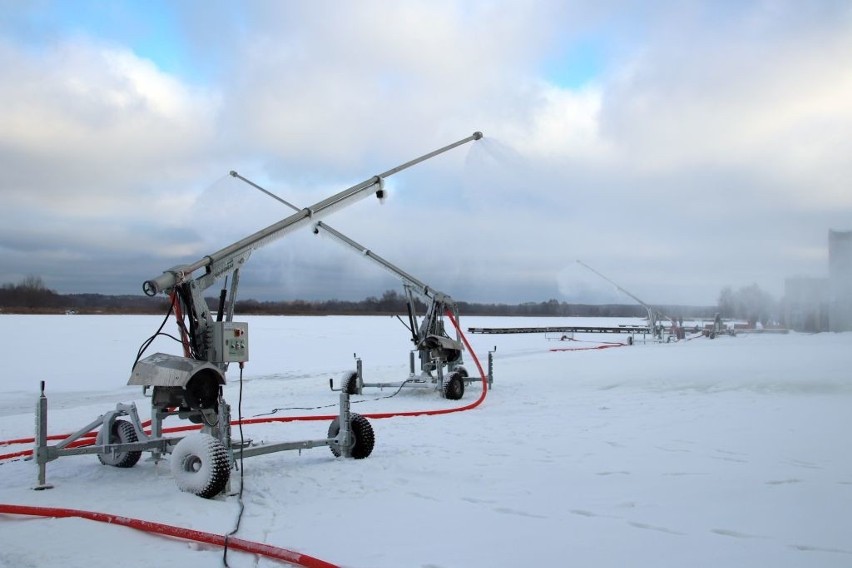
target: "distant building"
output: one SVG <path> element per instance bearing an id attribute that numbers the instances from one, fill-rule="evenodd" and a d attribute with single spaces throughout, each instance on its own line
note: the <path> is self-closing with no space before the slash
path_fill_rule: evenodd
<path id="1" fill-rule="evenodd" d="M 829 291 L 830 313 L 830 331 L 852 331 L 852 231 L 839 231 L 829 230 Z"/>
<path id="2" fill-rule="evenodd" d="M 785 291 L 784 314 L 786 326 L 794 331 L 807 332 L 821 332 L 830 330 L 829 313 L 829 278 L 798 277 L 785 279 Z"/>

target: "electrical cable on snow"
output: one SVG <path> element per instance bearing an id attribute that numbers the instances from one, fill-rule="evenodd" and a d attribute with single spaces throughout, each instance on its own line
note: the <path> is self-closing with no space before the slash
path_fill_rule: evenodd
<path id="1" fill-rule="evenodd" d="M 313 407 L 292 407 L 276 408 L 266 413 L 261 413 L 252 416 L 254 417 L 271 416 L 280 411 L 301 410 L 318 410 L 338 406 L 338 403 L 331 404 Z M 367 402 L 371 402 L 388 399 L 392 398 L 399 394 L 406 384 L 413 381 L 409 379 L 402 382 L 395 392 L 390 395 L 368 399 L 364 399 L 355 401 L 350 401 L 350 404 L 355 404 Z"/>
<path id="2" fill-rule="evenodd" d="M 243 500 L 244 478 L 244 458 L 241 450 L 239 460 L 240 482 L 240 487 L 237 497 L 239 509 L 235 525 L 232 531 L 225 535 L 223 550 L 223 562 L 224 566 L 228 567 L 227 558 L 229 539 L 238 532 L 245 507 Z M 243 375 L 244 363 L 240 361 L 239 366 L 240 371 L 239 380 L 238 411 L 238 420 L 240 436 L 240 447 L 242 448 L 245 442 L 242 425 L 242 405 L 243 383 Z"/>

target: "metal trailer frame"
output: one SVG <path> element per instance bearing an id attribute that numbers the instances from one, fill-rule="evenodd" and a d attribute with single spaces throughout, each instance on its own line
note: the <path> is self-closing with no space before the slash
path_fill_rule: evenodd
<path id="1" fill-rule="evenodd" d="M 201 425 L 201 432 L 214 440 L 206 455 L 190 455 L 184 465 L 188 473 L 211 469 L 218 470 L 213 489 L 194 491 L 198 496 L 211 497 L 228 489 L 231 469 L 235 467 L 237 459 L 281 451 L 328 446 L 336 456 L 363 458 L 371 453 L 374 441 L 372 428 L 362 416 L 350 412 L 349 392 L 341 392 L 338 416 L 332 421 L 327 438 L 235 447 L 231 440 L 230 407 L 223 398 L 222 389 L 229 363 L 236 362 L 242 367 L 248 359 L 248 325 L 232 321 L 241 269 L 253 251 L 373 192 L 380 199 L 384 197 L 383 180 L 391 175 L 471 141 L 481 139 L 482 133 L 476 133 L 365 180 L 192 263 L 176 266 L 143 283 L 143 292 L 150 297 L 162 293 L 170 296 L 180 330 L 184 351 L 184 357 L 158 353 L 136 361 L 128 385 L 142 385 L 144 395 L 151 389 L 152 421 L 151 436 L 145 433 L 134 404 L 120 404 L 55 445 L 47 444 L 47 398 L 42 384 L 36 411 L 36 443 L 33 456 L 38 466 L 38 481 L 34 489 L 48 489 L 46 466 L 48 462 L 68 455 L 97 454 L 103 464 L 132 468 L 144 451 L 150 451 L 155 462 L 181 448 L 181 443 L 190 437 L 168 438 L 163 436 L 162 420 L 174 415 Z M 222 278 L 224 282 L 215 321 L 203 292 Z M 100 430 L 93 446 L 70 447 L 98 426 Z M 199 464 L 207 459 L 213 461 L 213 468 L 200 468 Z M 228 276 L 232 284 L 228 292 Z"/>
<path id="2" fill-rule="evenodd" d="M 48 402 L 45 393 L 45 385 L 42 380 L 36 411 L 36 438 L 32 457 L 38 468 L 38 480 L 32 489 L 41 490 L 54 488 L 47 480 L 47 464 L 61 457 L 92 454 L 102 456 L 113 456 L 136 452 L 150 451 L 155 463 L 164 460 L 163 456 L 171 452 L 186 436 L 168 437 L 154 432 L 162 432 L 162 419 L 172 415 L 186 415 L 182 412 L 156 412 L 152 422 L 152 431 L 150 435 L 145 432 L 135 404 L 118 403 L 114 409 L 105 413 L 54 445 L 48 445 L 47 438 Z M 230 465 L 243 458 L 268 454 L 283 451 L 309 449 L 324 446 L 333 447 L 335 454 L 350 458 L 356 441 L 351 427 L 352 417 L 348 393 L 341 392 L 338 417 L 332 423 L 339 425 L 336 435 L 318 439 L 252 445 L 251 440 L 236 448 L 231 438 L 230 417 L 230 407 L 222 398 L 219 416 L 227 427 L 219 428 L 220 424 L 202 427 L 201 431 L 219 439 L 226 438 Z M 110 432 L 121 417 L 126 417 L 135 434 L 136 441 L 114 443 L 106 439 L 105 433 Z M 93 444 L 76 447 L 68 447 L 84 439 L 88 433 L 101 427 Z M 201 417 L 201 412 L 192 412 L 194 416 Z M 231 492 L 227 486 L 224 492 Z"/>

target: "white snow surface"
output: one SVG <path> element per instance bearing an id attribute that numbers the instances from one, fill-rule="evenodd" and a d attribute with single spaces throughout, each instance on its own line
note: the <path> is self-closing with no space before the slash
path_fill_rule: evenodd
<path id="1" fill-rule="evenodd" d="M 604 341 L 626 341 L 626 335 L 576 336 L 577 341 L 557 341 L 546 335 L 467 335 L 484 366 L 495 345 L 494 386 L 480 407 L 456 414 L 371 420 L 377 443 L 371 457 L 361 460 L 335 459 L 326 447 L 245 459 L 242 521 L 236 536 L 298 551 L 341 566 L 364 568 L 426 568 L 564 566 L 852 567 L 852 334 L 745 335 L 584 351 L 550 351 L 555 348 L 594 346 Z M 139 345 L 157 328 L 162 318 L 150 316 L 0 316 L 3 374 L 0 384 L 0 440 L 32 436 L 39 381 L 47 381 L 50 433 L 74 432 L 119 403 L 135 401 L 144 420 L 151 411 L 139 387 L 125 386 Z M 354 353 L 363 358 L 365 380 L 398 381 L 408 377 L 409 332 L 391 317 L 248 317 L 250 358 L 244 370 L 242 416 L 250 417 L 281 408 L 274 416 L 335 413 L 339 394 L 329 391 L 328 380 L 355 368 Z M 93 510 L 225 535 L 234 528 L 240 504 L 234 495 L 205 500 L 177 489 L 167 463 L 152 463 L 147 452 L 135 467 L 124 470 L 101 465 L 93 455 L 68 457 L 49 463 L 46 476 L 54 489 L 33 492 L 37 468 L 31 460 L 0 463 L 0 503 Z M 0 567 L 222 566 L 222 549 L 90 521 L 0 515 Z M 466 405 L 480 396 L 480 385 L 473 384 L 460 401 L 447 401 L 430 389 L 404 389 L 391 399 L 394 389 L 370 390 L 353 398 L 353 411 L 362 413 L 434 409 Z M 325 438 L 327 421 L 245 426 L 243 434 L 256 442 Z M 463 317 L 462 327 L 641 323 L 637 320 Z M 273 566 L 279 563 L 231 550 L 226 558 L 229 566 Z M 239 398 L 239 369 L 233 364 L 225 391 L 236 417 Z M 179 353 L 178 344 L 161 337 L 147 352 Z M 27 447 L 0 445 L 0 454 Z M 468 353 L 466 367 L 476 372 Z M 166 426 L 185 424 L 170 418 Z M 175 334 L 173 321 L 164 330 Z"/>

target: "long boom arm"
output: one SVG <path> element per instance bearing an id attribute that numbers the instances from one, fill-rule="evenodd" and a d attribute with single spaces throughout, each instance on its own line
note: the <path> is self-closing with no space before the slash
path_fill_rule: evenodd
<path id="1" fill-rule="evenodd" d="M 162 274 L 143 283 L 143 290 L 149 297 L 168 290 L 191 279 L 194 272 L 203 268 L 209 278 L 204 278 L 202 289 L 210 286 L 219 277 L 231 273 L 246 261 L 251 252 L 321 217 L 347 205 L 352 201 L 364 197 L 373 190 L 381 198 L 383 190 L 383 179 L 426 160 L 483 136 L 479 131 L 470 136 L 414 159 L 355 185 L 296 213 L 220 250 L 189 264 L 173 267 Z"/>
<path id="2" fill-rule="evenodd" d="M 586 268 L 597 275 L 616 287 L 617 289 L 636 301 L 638 303 L 648 310 L 650 311 L 654 309 L 653 308 L 631 293 L 620 286 L 612 280 L 580 260 L 577 260 L 577 263 Z"/>
<path id="3" fill-rule="evenodd" d="M 314 226 L 314 233 L 324 232 L 331 236 L 338 241 L 352 248 L 362 255 L 401 279 L 405 285 L 413 288 L 426 297 L 442 300 L 450 300 L 449 296 L 429 286 L 371 250 L 343 234 L 319 220 Z"/>

